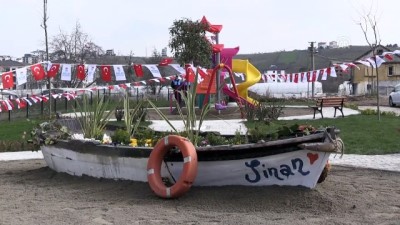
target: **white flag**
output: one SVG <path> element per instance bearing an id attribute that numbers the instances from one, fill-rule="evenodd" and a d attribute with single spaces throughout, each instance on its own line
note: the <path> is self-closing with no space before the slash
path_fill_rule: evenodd
<path id="1" fill-rule="evenodd" d="M 359 61 L 355 61 L 362 64 L 368 67 L 371 67 L 372 66 L 370 62 L 363 60 L 357 60 Z"/>
<path id="2" fill-rule="evenodd" d="M 182 74 L 186 74 L 186 72 L 184 68 L 183 68 L 178 64 L 170 64 L 170 66 L 171 66 L 182 75 Z"/>
<path id="3" fill-rule="evenodd" d="M 330 76 L 333 77 L 337 77 L 337 76 L 336 72 L 335 67 L 331 67 L 330 70 Z"/>
<path id="4" fill-rule="evenodd" d="M 71 81 L 71 64 L 62 64 L 61 80 L 66 81 Z"/>
<path id="5" fill-rule="evenodd" d="M 158 68 L 155 64 L 152 64 L 148 65 L 143 65 L 149 69 L 153 76 L 153 77 L 160 78 L 162 77 L 160 72 Z"/>
<path id="6" fill-rule="evenodd" d="M 25 83 L 27 83 L 27 69 L 25 66 L 24 68 L 16 69 L 16 81 L 17 85 L 21 85 Z"/>
<path id="7" fill-rule="evenodd" d="M 122 81 L 126 80 L 126 78 L 124 70 L 122 65 L 113 65 L 115 77 L 116 77 L 116 81 Z"/>
<path id="8" fill-rule="evenodd" d="M 47 63 L 47 71 L 50 71 L 52 66 L 52 64 L 49 60 Z"/>
<path id="9" fill-rule="evenodd" d="M 384 64 L 385 60 L 384 60 L 378 56 L 375 56 L 376 60 L 376 65 L 374 60 L 373 57 L 367 59 L 368 62 L 370 62 L 373 68 L 380 67 L 383 62 Z"/>
<path id="10" fill-rule="evenodd" d="M 86 65 L 87 67 L 87 76 L 86 78 L 87 82 L 93 82 L 94 80 L 94 76 L 96 69 L 96 65 L 92 64 L 88 65 L 90 64 Z"/>

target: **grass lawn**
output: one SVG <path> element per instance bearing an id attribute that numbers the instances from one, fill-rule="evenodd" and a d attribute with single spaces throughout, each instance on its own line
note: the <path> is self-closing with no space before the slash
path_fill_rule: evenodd
<path id="1" fill-rule="evenodd" d="M 359 154 L 372 155 L 385 154 L 400 153 L 400 142 L 398 141 L 400 137 L 400 117 L 392 116 L 381 116 L 381 121 L 378 121 L 376 115 L 354 115 L 352 116 L 348 116 L 344 118 L 329 119 L 307 120 L 276 121 L 269 126 L 258 122 L 245 124 L 250 128 L 254 128 L 255 126 L 268 132 L 276 130 L 283 125 L 287 125 L 289 126 L 294 124 L 305 125 L 311 125 L 317 128 L 319 127 L 334 126 L 341 130 L 339 135 L 345 143 L 345 153 L 352 154 Z"/>
<path id="2" fill-rule="evenodd" d="M 35 125 L 44 121 L 46 120 L 41 119 L 28 119 L 24 118 L 26 119 L 14 119 L 11 121 L 0 121 L 0 140 L 21 140 L 21 138 L 24 132 L 26 132 L 26 138 L 29 139 L 30 137 L 30 132 Z"/>

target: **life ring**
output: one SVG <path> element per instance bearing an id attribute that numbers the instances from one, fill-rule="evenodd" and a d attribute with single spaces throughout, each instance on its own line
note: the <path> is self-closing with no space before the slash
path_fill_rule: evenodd
<path id="1" fill-rule="evenodd" d="M 158 196 L 164 198 L 176 198 L 181 196 L 189 190 L 193 183 L 196 177 L 197 173 L 197 154 L 195 148 L 191 142 L 186 138 L 180 136 L 174 135 L 169 135 L 158 141 L 151 153 L 147 165 L 147 176 L 150 187 L 155 193 Z M 183 156 L 183 170 L 179 178 L 173 186 L 169 187 L 165 186 L 162 180 L 161 175 L 161 166 L 165 155 L 169 150 L 176 146 L 180 150 Z"/>

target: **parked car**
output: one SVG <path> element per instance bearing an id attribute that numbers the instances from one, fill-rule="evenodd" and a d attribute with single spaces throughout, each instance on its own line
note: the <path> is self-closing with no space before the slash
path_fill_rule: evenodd
<path id="1" fill-rule="evenodd" d="M 51 89 L 51 93 L 56 94 L 61 94 L 65 92 L 63 89 Z M 43 95 L 47 95 L 49 94 L 49 90 L 47 89 L 45 90 L 43 90 L 42 93 Z"/>
<path id="2" fill-rule="evenodd" d="M 390 93 L 389 98 L 389 104 L 392 108 L 393 107 L 397 105 L 400 105 L 400 84 L 397 84 L 394 88 L 392 92 Z"/>
<path id="3" fill-rule="evenodd" d="M 0 90 L 0 98 L 1 100 L 10 99 L 10 98 L 13 99 L 19 98 L 18 94 L 15 93 L 11 91 L 5 90 Z"/>

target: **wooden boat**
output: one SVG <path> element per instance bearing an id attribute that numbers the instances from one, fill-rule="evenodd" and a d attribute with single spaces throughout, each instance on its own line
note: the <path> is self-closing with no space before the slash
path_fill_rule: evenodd
<path id="1" fill-rule="evenodd" d="M 324 169 L 331 153 L 340 153 L 343 149 L 343 143 L 337 135 L 339 131 L 332 128 L 326 128 L 308 135 L 260 143 L 236 145 L 225 145 L 196 148 L 197 158 L 197 177 L 192 185 L 201 186 L 244 185 L 249 186 L 283 185 L 288 186 L 303 186 L 309 188 L 314 188 Z M 147 165 L 152 148 L 105 145 L 91 141 L 75 140 L 61 140 L 53 145 L 44 145 L 40 147 L 47 165 L 53 170 L 70 174 L 76 176 L 86 175 L 98 178 L 118 179 L 148 182 L 148 176 Z M 170 151 L 164 158 L 161 168 L 161 176 L 173 183 L 181 176 L 184 161 L 180 151 L 176 149 Z"/>

